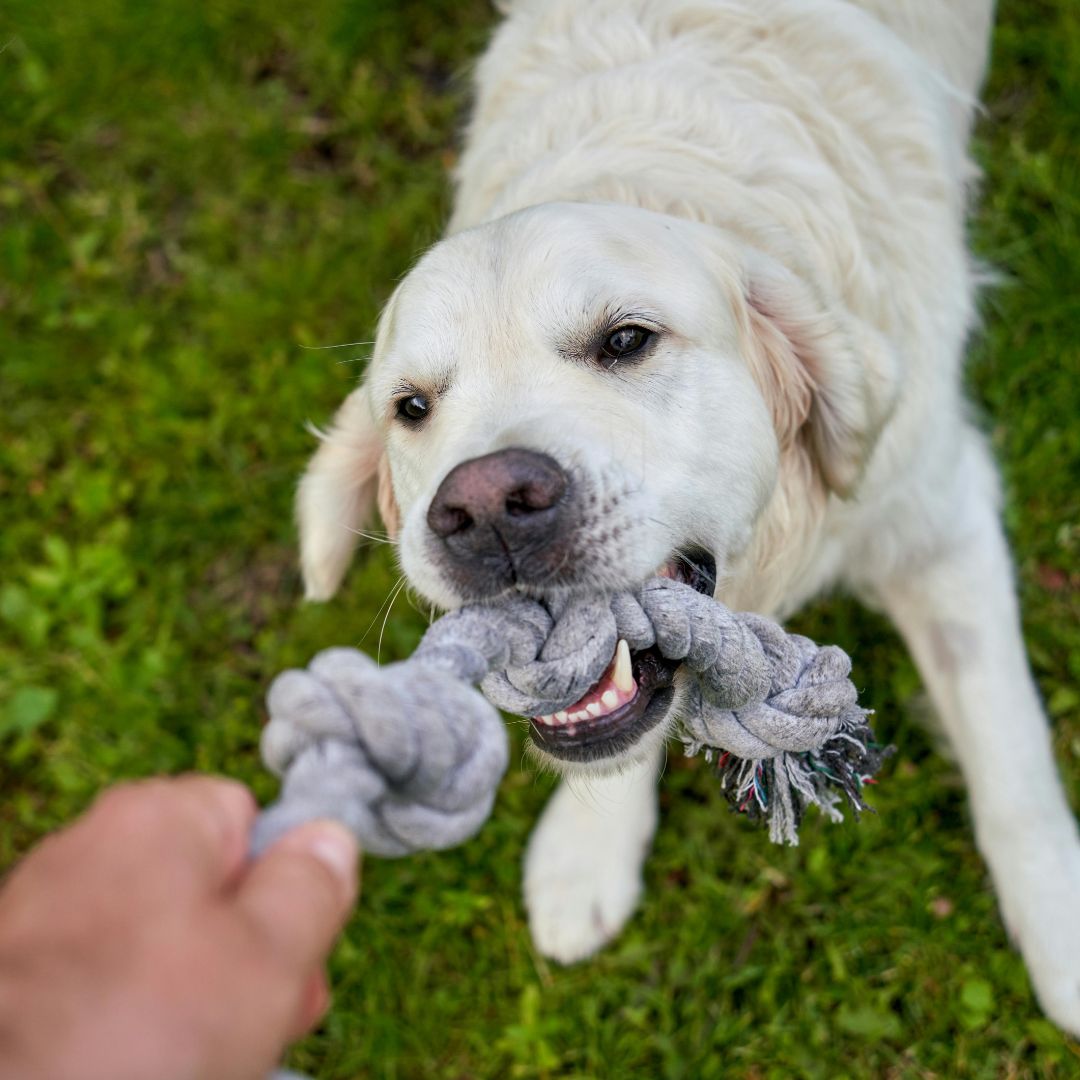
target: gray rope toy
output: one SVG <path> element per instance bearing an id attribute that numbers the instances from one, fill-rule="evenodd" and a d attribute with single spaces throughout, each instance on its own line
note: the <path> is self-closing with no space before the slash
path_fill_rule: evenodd
<path id="1" fill-rule="evenodd" d="M 366 852 L 389 857 L 456 846 L 475 834 L 489 815 L 508 760 L 507 735 L 495 707 L 526 716 L 550 715 L 579 701 L 601 678 L 623 637 L 632 650 L 656 649 L 666 661 L 681 661 L 686 673 L 680 735 L 689 754 L 702 753 L 714 763 L 724 791 L 733 807 L 767 823 L 772 842 L 798 844 L 798 826 L 807 807 L 816 805 L 833 820 L 841 820 L 840 800 L 845 797 L 856 817 L 867 807 L 860 794 L 890 750 L 877 746 L 849 677 L 851 662 L 843 650 L 788 633 L 772 621 L 750 613 L 737 613 L 679 581 L 656 577 L 634 592 L 545 604 L 523 597 L 458 609 L 433 623 L 410 659 L 381 668 L 357 650 L 337 648 L 321 652 L 306 669 L 285 671 L 271 685 L 261 749 L 266 765 L 284 779 L 279 799 L 259 816 L 253 836 L 252 852 L 258 854 L 289 828 L 314 818 L 333 817 L 351 829 Z"/>

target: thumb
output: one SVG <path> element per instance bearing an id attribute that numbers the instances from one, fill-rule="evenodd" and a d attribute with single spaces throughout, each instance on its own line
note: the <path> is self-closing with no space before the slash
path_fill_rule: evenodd
<path id="1" fill-rule="evenodd" d="M 321 964 L 348 916 L 358 893 L 358 847 L 351 833 L 342 825 L 329 820 L 306 823 L 285 834 L 254 863 L 238 889 L 237 902 L 280 958 L 295 971 L 307 971 L 314 965 Z"/>

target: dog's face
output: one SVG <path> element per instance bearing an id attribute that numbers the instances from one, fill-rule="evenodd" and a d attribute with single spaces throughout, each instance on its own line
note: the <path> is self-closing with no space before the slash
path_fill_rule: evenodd
<path id="1" fill-rule="evenodd" d="M 789 334 L 809 319 L 807 296 L 787 299 L 800 309 L 785 323 L 771 316 L 791 275 L 757 276 L 736 246 L 702 242 L 703 229 L 688 222 L 628 207 L 552 204 L 524 211 L 445 240 L 429 251 L 403 282 L 385 311 L 366 383 L 347 401 L 301 486 L 300 506 L 305 577 L 311 597 L 330 595 L 340 578 L 375 488 L 387 527 L 396 534 L 401 565 L 412 587 L 444 609 L 518 589 L 537 595 L 627 588 L 661 571 L 710 589 L 746 548 L 775 487 L 783 453 L 793 447 L 814 413 L 814 371 Z M 603 710 L 598 718 L 583 709 L 533 720 L 538 743 L 563 761 L 620 756 L 668 716 L 674 670 L 649 677 L 649 657 L 632 657 L 633 699 L 625 667 L 615 663 L 590 701 Z M 613 737 L 596 739 L 597 719 Z"/>
<path id="2" fill-rule="evenodd" d="M 620 226 L 621 208 L 559 206 L 529 211 L 445 241 L 430 252 L 403 283 L 386 321 L 367 389 L 385 442 L 400 519 L 401 564 L 412 585 L 441 608 L 489 597 L 516 586 L 541 594 L 568 589 L 619 589 L 642 581 L 680 551 L 707 548 L 722 571 L 728 555 L 741 549 L 774 484 L 778 451 L 767 409 L 739 355 L 737 331 L 708 273 L 665 219 L 646 214 L 632 231 Z"/>

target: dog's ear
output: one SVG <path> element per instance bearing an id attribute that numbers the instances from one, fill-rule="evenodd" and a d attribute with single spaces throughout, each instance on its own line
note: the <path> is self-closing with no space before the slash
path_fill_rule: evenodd
<path id="1" fill-rule="evenodd" d="M 400 524 L 386 454 L 378 432 L 366 387 L 362 385 L 344 401 L 327 432 L 320 433 L 321 443 L 300 482 L 295 505 L 300 533 L 301 565 L 306 600 L 326 600 L 338 589 L 359 538 L 360 531 L 368 524 L 377 505 L 389 535 L 395 535 Z"/>
<path id="2" fill-rule="evenodd" d="M 747 264 L 744 288 L 746 353 L 753 374 L 770 407 L 782 451 L 803 441 L 827 487 L 843 497 L 852 494 L 879 434 L 894 405 L 898 383 L 894 358 L 880 334 L 815 292 L 805 281 L 770 258 L 755 255 Z"/>

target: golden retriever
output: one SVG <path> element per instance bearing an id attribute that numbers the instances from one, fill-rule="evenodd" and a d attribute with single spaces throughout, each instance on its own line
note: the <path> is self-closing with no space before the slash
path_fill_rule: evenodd
<path id="1" fill-rule="evenodd" d="M 965 152 L 992 23 L 992 0 L 521 0 L 512 3 L 476 73 L 476 102 L 457 176 L 456 208 L 446 237 L 419 260 L 385 307 L 367 380 L 344 403 L 299 488 L 302 566 L 309 598 L 332 595 L 376 499 L 412 588 L 443 608 L 517 589 L 538 595 L 629 586 L 659 571 L 690 579 L 733 606 L 783 616 L 826 587 L 841 585 L 888 611 L 907 640 L 952 739 L 970 789 L 978 842 L 1046 1013 L 1080 1035 L 1080 841 L 1052 761 L 1047 728 L 1024 654 L 993 464 L 961 396 L 961 367 L 977 279 L 965 243 L 965 214 L 973 168 Z M 640 656 L 617 666 L 633 697 L 599 695 L 608 742 L 588 739 L 591 711 L 533 718 L 534 741 L 551 762 L 592 777 L 584 799 L 564 780 L 533 835 L 525 863 L 526 903 L 537 948 L 564 963 L 589 955 L 617 933 L 639 900 L 642 867 L 655 826 L 658 758 L 678 711 L 679 673 L 653 671 Z"/>

